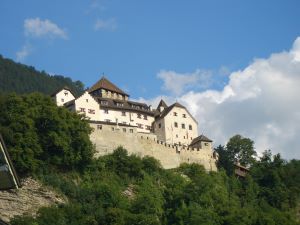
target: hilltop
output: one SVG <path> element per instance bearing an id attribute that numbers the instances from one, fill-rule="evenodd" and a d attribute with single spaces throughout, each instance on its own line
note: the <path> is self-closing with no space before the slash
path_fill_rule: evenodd
<path id="1" fill-rule="evenodd" d="M 60 75 L 49 75 L 44 71 L 40 71 L 36 70 L 33 66 L 28 66 L 24 64 L 14 62 L 13 60 L 5 58 L 0 55 L 0 93 L 6 93 L 15 92 L 19 94 L 22 94 L 34 92 L 39 92 L 48 95 L 65 86 L 68 86 L 76 95 L 80 95 L 84 89 L 84 84 L 80 81 L 72 81 L 71 78 Z"/>
<path id="2" fill-rule="evenodd" d="M 13 225 L 30 225 L 34 224 L 45 225 L 56 224 L 60 225 L 71 224 L 89 225 L 94 224 L 151 225 L 170 224 L 221 225 L 252 224 L 297 225 L 296 212 L 300 197 L 300 160 L 285 161 L 278 155 L 272 156 L 271 152 L 265 152 L 261 158 L 251 162 L 250 173 L 244 178 L 237 178 L 226 165 L 232 161 L 232 155 L 227 153 L 238 152 L 239 140 L 248 143 L 252 142 L 239 137 L 230 140 L 226 147 L 218 147 L 221 159 L 218 172 L 208 172 L 199 164 L 183 164 L 178 168 L 169 170 L 163 169 L 159 162 L 151 157 L 141 158 L 135 155 L 128 155 L 127 151 L 120 147 L 111 154 L 97 158 L 93 158 L 94 148 L 89 138 L 91 130 L 87 122 L 81 116 L 62 107 L 57 107 L 50 97 L 36 93 L 20 96 L 13 94 L 0 97 L 0 129 L 16 169 L 21 177 L 33 177 L 54 190 L 58 194 L 67 198 L 65 203 L 52 204 L 48 207 L 36 206 L 37 213 L 34 218 L 31 214 L 13 218 L 10 222 Z"/>

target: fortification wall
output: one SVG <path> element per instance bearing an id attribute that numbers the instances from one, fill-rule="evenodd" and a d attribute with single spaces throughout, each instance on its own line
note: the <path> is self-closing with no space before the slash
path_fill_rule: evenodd
<path id="1" fill-rule="evenodd" d="M 203 165 L 207 171 L 208 170 L 216 171 L 216 161 L 213 156 L 213 152 L 210 148 L 196 149 L 185 148 L 168 144 L 157 140 L 156 135 L 143 133 L 137 133 L 136 128 L 134 127 L 130 127 L 111 125 L 102 125 L 100 130 L 98 125 L 92 122 L 91 127 L 95 129 L 90 136 L 91 140 L 96 146 L 96 157 L 112 153 L 118 146 L 122 146 L 127 150 L 129 154 L 135 154 L 141 157 L 147 156 L 151 156 L 159 160 L 164 168 L 169 169 L 178 167 L 182 163 L 197 163 Z"/>

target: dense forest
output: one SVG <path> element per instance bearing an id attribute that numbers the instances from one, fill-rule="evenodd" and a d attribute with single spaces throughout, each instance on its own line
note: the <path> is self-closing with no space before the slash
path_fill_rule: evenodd
<path id="1" fill-rule="evenodd" d="M 206 172 L 201 165 L 193 164 L 183 164 L 177 169 L 167 170 L 163 169 L 158 161 L 150 157 L 140 158 L 134 155 L 128 155 L 126 150 L 120 147 L 111 154 L 97 159 L 93 158 L 94 147 L 89 139 L 90 128 L 87 122 L 80 116 L 61 107 L 56 107 L 49 97 L 38 93 L 26 95 L 9 94 L 0 96 L 0 130 L 5 140 L 10 154 L 19 175 L 23 177 L 32 176 L 64 195 L 68 198 L 68 202 L 57 206 L 41 208 L 35 218 L 30 216 L 15 217 L 11 222 L 12 225 L 48 225 L 52 224 L 61 225 L 91 225 L 95 224 L 134 225 L 185 224 L 204 225 L 290 225 L 299 224 L 299 216 L 300 182 L 300 160 L 285 161 L 279 154 L 273 156 L 271 151 L 265 151 L 261 157 L 257 157 L 254 148 L 254 142 L 248 138 L 237 135 L 231 138 L 225 146 L 220 146 L 215 149 L 219 154 L 218 172 Z M 249 174 L 244 178 L 239 178 L 234 175 L 233 164 L 236 160 L 250 168 Z"/>
<path id="2" fill-rule="evenodd" d="M 70 78 L 59 75 L 54 75 L 52 76 L 43 71 L 37 71 L 34 67 L 25 65 L 23 64 L 17 63 L 12 60 L 4 58 L 0 55 L 0 93 L 4 93 L 15 92 L 19 94 L 29 93 L 36 92 L 40 92 L 45 94 L 50 95 L 62 87 L 67 86 L 73 91 L 75 95 L 79 95 L 84 91 L 84 86 L 82 82 L 78 81 L 73 82 Z"/>

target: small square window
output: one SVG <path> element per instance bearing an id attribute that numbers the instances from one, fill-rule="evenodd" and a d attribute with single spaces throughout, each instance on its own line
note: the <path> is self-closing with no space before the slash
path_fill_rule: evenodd
<path id="1" fill-rule="evenodd" d="M 177 116 L 177 112 L 174 112 L 173 115 L 176 116 Z"/>
<path id="2" fill-rule="evenodd" d="M 185 129 L 185 124 L 182 124 L 182 129 Z"/>
<path id="3" fill-rule="evenodd" d="M 189 130 L 192 130 L 192 125 L 189 125 Z"/>
<path id="4" fill-rule="evenodd" d="M 126 112 L 124 111 L 122 111 L 122 116 L 126 116 Z"/>
<path id="5" fill-rule="evenodd" d="M 158 127 L 161 128 L 161 123 L 160 124 L 159 122 Z"/>
<path id="6" fill-rule="evenodd" d="M 176 122 L 174 122 L 174 127 L 178 127 L 178 123 Z"/>
<path id="7" fill-rule="evenodd" d="M 108 109 L 104 109 L 104 113 L 107 114 L 109 113 Z"/>
<path id="8" fill-rule="evenodd" d="M 85 108 L 80 108 L 80 112 L 85 112 Z"/>
<path id="9" fill-rule="evenodd" d="M 86 102 L 88 102 L 88 99 L 86 99 Z"/>
<path id="10" fill-rule="evenodd" d="M 97 125 L 97 129 L 100 130 L 102 130 L 102 125 Z"/>
<path id="11" fill-rule="evenodd" d="M 137 118 L 141 118 L 141 114 L 137 114 Z"/>
<path id="12" fill-rule="evenodd" d="M 88 113 L 93 114 L 95 114 L 95 110 L 91 109 L 88 109 Z"/>
<path id="13" fill-rule="evenodd" d="M 133 133 L 133 129 L 130 129 L 130 133 Z"/>
<path id="14" fill-rule="evenodd" d="M 113 128 L 115 127 L 110 128 L 112 129 L 112 131 L 116 130 Z"/>
<path id="15" fill-rule="evenodd" d="M 126 128 L 121 129 L 124 131 L 122 132 L 126 132 Z"/>
<path id="16" fill-rule="evenodd" d="M 183 114 L 183 118 L 186 118 L 186 114 Z"/>
<path id="17" fill-rule="evenodd" d="M 61 102 L 64 102 L 64 99 L 62 97 Z"/>
<path id="18" fill-rule="evenodd" d="M 147 115 L 144 115 L 144 120 L 147 120 Z"/>

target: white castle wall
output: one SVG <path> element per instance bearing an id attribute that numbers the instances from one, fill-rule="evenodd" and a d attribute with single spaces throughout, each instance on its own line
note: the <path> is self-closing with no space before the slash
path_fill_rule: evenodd
<path id="1" fill-rule="evenodd" d="M 90 136 L 91 140 L 96 146 L 96 157 L 112 153 L 118 146 L 122 146 L 131 154 L 135 154 L 141 157 L 147 156 L 151 156 L 159 160 L 164 168 L 167 169 L 179 167 L 180 163 L 197 163 L 203 165 L 207 171 L 208 170 L 216 171 L 217 169 L 215 163 L 216 161 L 213 157 L 213 153 L 211 148 L 193 149 L 179 147 L 165 143 L 161 141 L 158 141 L 156 135 L 144 133 L 137 133 L 136 127 L 121 126 L 91 123 L 91 127 L 95 129 Z"/>

